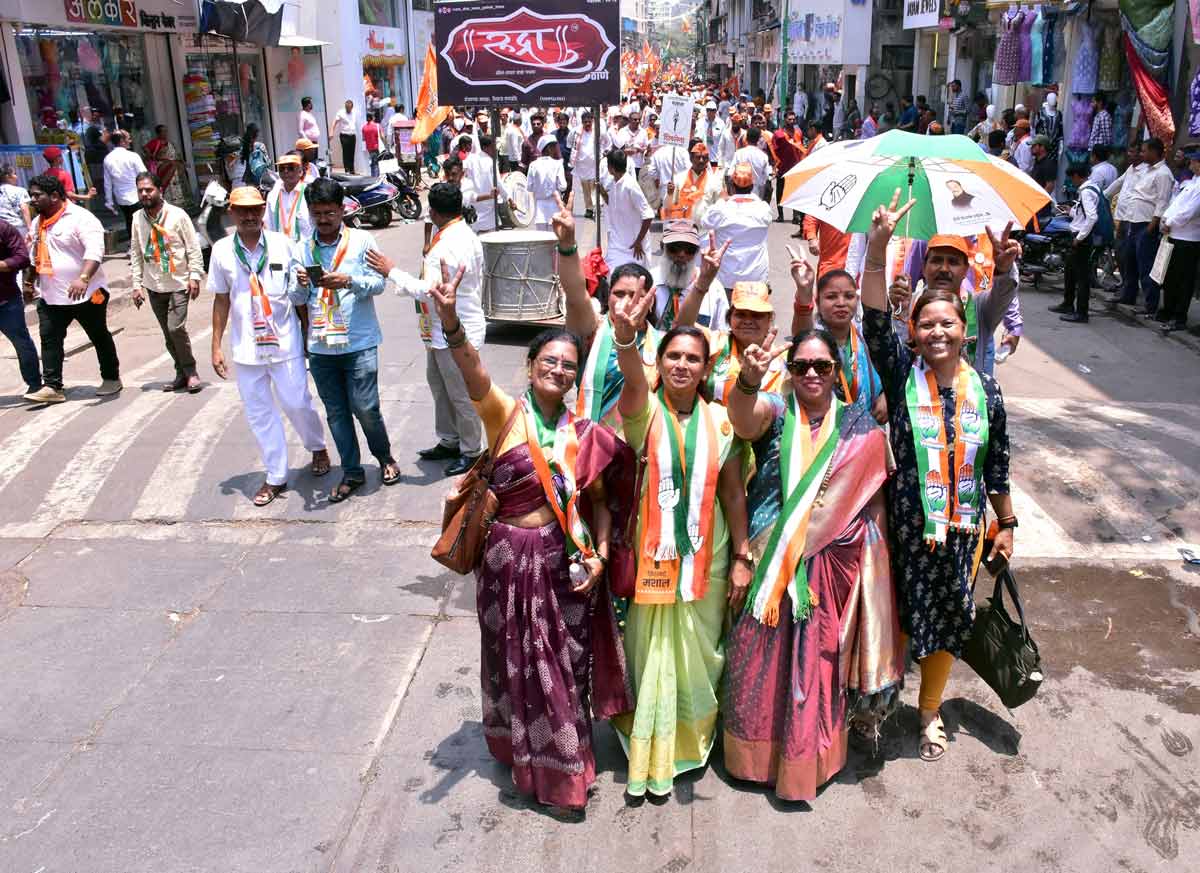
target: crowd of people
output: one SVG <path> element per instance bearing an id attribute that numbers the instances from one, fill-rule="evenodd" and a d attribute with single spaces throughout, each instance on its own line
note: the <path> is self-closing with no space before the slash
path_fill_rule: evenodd
<path id="1" fill-rule="evenodd" d="M 213 295 L 211 363 L 220 379 L 233 375 L 267 474 L 252 501 L 266 507 L 288 488 L 287 415 L 319 477 L 332 469 L 310 373 L 342 468 L 328 501 L 345 501 L 367 481 L 357 434 L 360 428 L 385 486 L 402 481 L 380 407 L 377 296 L 389 289 L 416 302 L 437 442 L 418 454 L 457 476 L 490 450 L 497 507 L 477 570 L 484 732 L 490 753 L 509 766 L 520 790 L 561 811 L 582 811 L 595 778 L 592 718 L 609 718 L 628 757 L 627 794 L 667 796 L 677 775 L 706 766 L 720 731 L 726 767 L 738 779 L 772 785 L 780 799 L 807 801 L 845 765 L 851 735 L 870 743 L 898 705 L 907 654 L 920 665 L 918 755 L 936 762 L 949 748 L 940 708 L 949 673 L 970 635 L 974 612 L 972 581 L 982 559 L 1011 558 L 1016 519 L 1009 493 L 1010 453 L 1003 396 L 992 374 L 999 344 L 1015 350 L 1021 330 L 1017 261 L 1022 247 L 1009 233 L 899 241 L 892 237 L 913 201 L 878 206 L 867 234 L 846 234 L 809 216 L 792 214 L 809 251 L 786 253 L 794 290 L 784 343 L 771 298 L 769 224 L 784 220 L 781 176 L 829 140 L 824 119 L 797 105 L 777 118 L 771 105 L 702 92 L 688 147 L 659 145 L 655 101 L 642 99 L 592 112 L 527 113 L 502 113 L 503 131 L 488 132 L 487 117 L 453 115 L 441 179 L 428 189 L 428 231 L 418 274 L 409 273 L 365 231 L 344 226 L 342 185 L 312 172 L 308 137 L 274 163 L 280 180 L 265 197 L 257 185 L 238 185 L 229 195 L 233 231 L 214 244 L 206 271 L 193 225 L 157 175 L 121 154 L 106 171 L 105 195 L 127 215 L 135 305 L 150 301 L 176 372 L 164 390 L 196 392 L 202 387 L 185 321 L 203 283 Z M 53 169 L 29 181 L 27 201 L 0 185 L 0 275 L 5 333 L 14 339 L 31 402 L 63 401 L 63 338 L 77 321 L 95 346 L 105 396 L 121 391 L 119 360 L 107 322 L 102 227 L 70 194 Z M 484 363 L 483 250 L 475 230 L 490 230 L 510 198 L 491 173 L 494 160 L 526 171 L 537 225 L 554 234 L 566 325 L 541 332 L 528 347 L 526 389 L 516 397 L 494 382 Z M 1118 175 L 1098 142 L 1092 166 L 1067 172 L 1081 195 L 1071 222 L 1081 248 L 1094 237 L 1102 200 L 1116 196 L 1113 220 L 1126 225 L 1126 294 L 1151 293 L 1140 270 L 1160 233 L 1182 246 L 1167 277 L 1166 310 L 1187 313 L 1171 282 L 1194 282 L 1200 201 L 1193 179 L 1176 186 L 1158 142 L 1130 149 L 1130 166 Z M 587 213 L 607 203 L 604 295 L 575 238 L 575 179 Z M 42 360 L 25 330 L 16 278 L 25 271 L 25 298 L 37 297 Z M 1005 126 L 981 131 L 957 99 L 949 104 L 949 127 L 998 142 Z M 238 156 L 246 172 L 267 159 L 250 131 Z M 1002 151 L 1020 155 L 1029 123 L 1017 117 Z M 1073 314 L 1086 316 L 1087 282 L 1067 282 Z M 1049 134 L 1030 146 L 1034 174 L 1055 148 Z M 356 123 L 349 102 L 330 132 L 346 140 Z M 661 254 L 654 255 L 651 226 L 662 219 Z"/>

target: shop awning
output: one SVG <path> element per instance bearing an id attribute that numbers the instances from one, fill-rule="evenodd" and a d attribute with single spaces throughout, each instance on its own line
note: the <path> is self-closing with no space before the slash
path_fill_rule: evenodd
<path id="1" fill-rule="evenodd" d="M 265 46 L 310 46 L 327 44 L 326 40 L 318 39 L 317 0 L 204 0 L 201 12 L 200 32 L 222 35 L 237 41 Z"/>

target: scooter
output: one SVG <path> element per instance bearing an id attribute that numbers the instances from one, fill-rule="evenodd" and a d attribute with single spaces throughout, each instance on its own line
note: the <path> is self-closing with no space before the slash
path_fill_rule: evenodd
<path id="1" fill-rule="evenodd" d="M 351 196 L 343 196 L 343 222 L 349 226 L 358 227 L 363 214 L 362 206 L 357 199 Z M 278 179 L 277 173 L 268 167 L 263 173 L 258 184 L 264 200 L 274 187 Z"/>
<path id="2" fill-rule="evenodd" d="M 200 212 L 193 220 L 202 251 L 203 262 L 205 271 L 209 270 L 212 248 L 215 242 L 226 235 L 224 220 L 228 207 L 228 191 L 216 181 L 210 181 L 206 187 L 202 199 Z"/>
<path id="3" fill-rule="evenodd" d="M 397 169 L 393 170 L 389 169 L 384 174 L 387 181 L 398 189 L 399 194 L 393 205 L 397 214 L 402 218 L 412 221 L 420 217 L 422 207 L 419 195 L 412 183 L 410 172 L 401 165 L 397 165 Z M 394 161 L 394 155 L 386 150 L 380 153 L 379 160 L 382 169 L 385 161 Z"/>
<path id="4" fill-rule="evenodd" d="M 386 179 L 381 177 L 351 175 L 337 172 L 330 172 L 329 177 L 339 182 L 342 186 L 346 194 L 356 199 L 361 206 L 362 212 L 354 218 L 354 225 L 358 226 L 364 221 L 377 229 L 384 229 L 391 224 L 393 205 L 400 195 L 400 190 Z"/>

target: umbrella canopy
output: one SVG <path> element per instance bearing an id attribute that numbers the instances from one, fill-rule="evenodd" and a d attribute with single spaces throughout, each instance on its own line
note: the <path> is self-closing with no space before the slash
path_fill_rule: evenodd
<path id="1" fill-rule="evenodd" d="M 963 135 L 927 136 L 895 130 L 866 140 L 843 141 L 822 147 L 787 172 L 781 206 L 799 210 L 846 232 L 868 232 L 876 207 L 889 204 L 897 187 L 901 192 L 901 204 L 911 197 L 917 200 L 897 231 L 909 238 L 927 239 L 936 234 L 976 235 L 990 227 L 1000 231 L 1009 221 L 1022 228 L 1051 198 L 1032 178 L 1014 166 L 984 153 L 976 143 Z"/>

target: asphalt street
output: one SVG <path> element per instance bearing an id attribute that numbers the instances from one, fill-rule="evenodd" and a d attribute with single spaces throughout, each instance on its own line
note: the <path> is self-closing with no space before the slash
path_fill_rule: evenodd
<path id="1" fill-rule="evenodd" d="M 66 365 L 69 403 L 42 409 L 24 405 L 11 346 L 0 341 L 0 813 L 0 872 L 7 873 L 389 873 L 441 870 L 840 871 L 1150 871 L 1194 869 L 1200 846 L 1200 568 L 1183 564 L 1180 549 L 1200 549 L 1200 411 L 1195 402 L 1196 349 L 1097 308 L 1088 326 L 1065 325 L 1045 310 L 1055 293 L 1023 291 L 1027 339 L 998 373 L 1009 409 L 1018 528 L 1014 566 L 1049 676 L 1036 700 L 1010 713 L 964 664 L 954 670 L 944 711 L 952 742 L 944 760 L 930 765 L 917 758 L 914 673 L 876 756 L 861 748 L 812 804 L 785 804 L 727 777 L 718 748 L 708 769 L 680 779 L 669 801 L 629 808 L 623 800 L 624 756 L 607 725 L 596 725 L 599 784 L 582 823 L 557 820 L 514 793 L 508 773 L 488 757 L 481 733 L 474 581 L 445 572 L 428 557 L 447 484 L 438 465 L 416 461 L 416 450 L 432 444 L 432 409 L 412 301 L 381 297 L 383 411 L 406 482 L 384 489 L 372 461 L 366 487 L 341 506 L 325 501 L 339 471 L 315 480 L 294 440 L 292 490 L 264 511 L 249 503 L 263 476 L 234 385 L 217 379 L 208 362 L 210 295 L 195 303 L 189 323 L 207 387 L 196 396 L 161 393 L 172 372 L 151 312 L 124 304 L 128 281 L 118 259 L 107 262 L 116 296 L 112 317 L 126 388 L 119 397 L 100 399 L 94 353 L 77 341 Z M 521 387 L 527 327 L 492 330 L 483 358 L 502 385 Z M 420 225 L 394 224 L 378 240 L 408 270 L 419 265 Z M 771 228 L 772 278 L 782 313 L 790 292 L 783 247 L 793 227 Z"/>

